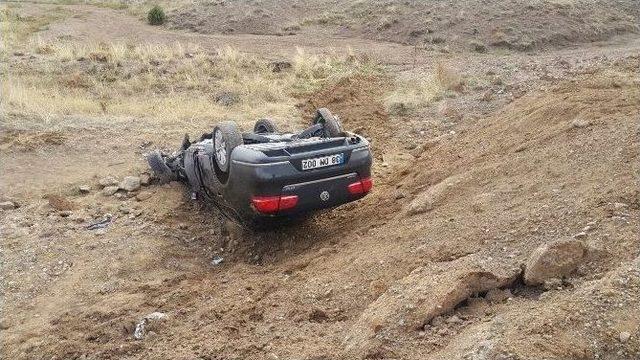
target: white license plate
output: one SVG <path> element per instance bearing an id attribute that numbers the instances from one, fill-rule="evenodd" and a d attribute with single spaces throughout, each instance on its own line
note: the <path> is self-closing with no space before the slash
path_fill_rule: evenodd
<path id="1" fill-rule="evenodd" d="M 309 170 L 324 167 L 342 164 L 344 161 L 344 154 L 340 153 L 341 154 L 336 154 L 322 157 L 307 159 L 302 160 L 302 170 Z"/>

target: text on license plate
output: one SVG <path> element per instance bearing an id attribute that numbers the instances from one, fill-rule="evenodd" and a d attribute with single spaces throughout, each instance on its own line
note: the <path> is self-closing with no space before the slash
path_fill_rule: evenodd
<path id="1" fill-rule="evenodd" d="M 319 168 L 329 166 L 342 164 L 344 161 L 344 154 L 340 153 L 341 154 L 336 154 L 317 158 L 307 159 L 302 160 L 302 170 L 307 170 Z"/>

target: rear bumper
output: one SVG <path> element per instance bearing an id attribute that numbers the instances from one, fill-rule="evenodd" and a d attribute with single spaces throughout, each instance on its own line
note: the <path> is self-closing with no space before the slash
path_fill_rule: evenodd
<path id="1" fill-rule="evenodd" d="M 233 159 L 230 171 L 230 178 L 224 196 L 243 218 L 294 216 L 298 214 L 315 210 L 333 207 L 362 198 L 367 193 L 352 194 L 348 188 L 350 184 L 370 177 L 370 170 L 372 162 L 372 157 L 368 144 L 364 146 L 355 147 L 349 146 L 334 148 L 320 152 L 304 153 L 282 159 L 276 159 L 269 163 L 248 162 L 241 159 Z M 257 211 L 252 205 L 252 197 L 287 196 L 297 195 L 298 199 L 295 207 L 270 214 L 264 214 Z M 343 153 L 345 157 L 345 163 L 340 165 L 304 171 L 299 167 L 302 159 L 334 154 Z"/>

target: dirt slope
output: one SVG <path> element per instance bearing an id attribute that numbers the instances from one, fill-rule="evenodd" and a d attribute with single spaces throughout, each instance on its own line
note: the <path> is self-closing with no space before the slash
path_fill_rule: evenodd
<path id="1" fill-rule="evenodd" d="M 504 48 L 518 50 L 529 50 L 603 40 L 625 33 L 637 33 L 640 10 L 634 0 L 599 1 L 504 1 L 490 2 L 473 0 L 461 1 L 369 1 L 365 2 L 310 0 L 294 1 L 291 6 L 282 6 L 279 1 L 263 1 L 243 0 L 233 1 L 200 2 L 189 4 L 171 14 L 171 26 L 205 33 L 290 35 L 300 33 L 315 33 L 319 31 L 329 34 L 337 34 L 423 46 L 439 50 L 468 50 L 485 51 L 489 48 Z"/>

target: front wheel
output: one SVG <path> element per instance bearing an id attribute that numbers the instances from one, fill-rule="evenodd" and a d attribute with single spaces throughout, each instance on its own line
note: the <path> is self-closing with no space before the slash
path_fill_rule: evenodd
<path id="1" fill-rule="evenodd" d="M 259 119 L 255 124 L 254 129 L 254 133 L 259 134 L 271 133 L 275 133 L 278 131 L 276 126 L 273 120 L 265 118 L 261 119 Z"/>
<path id="2" fill-rule="evenodd" d="M 223 173 L 227 173 L 229 170 L 231 158 L 231 154 L 234 148 L 243 144 L 242 135 L 240 129 L 236 123 L 232 121 L 224 121 L 215 126 L 212 133 L 214 150 L 214 160 L 217 170 Z"/>

